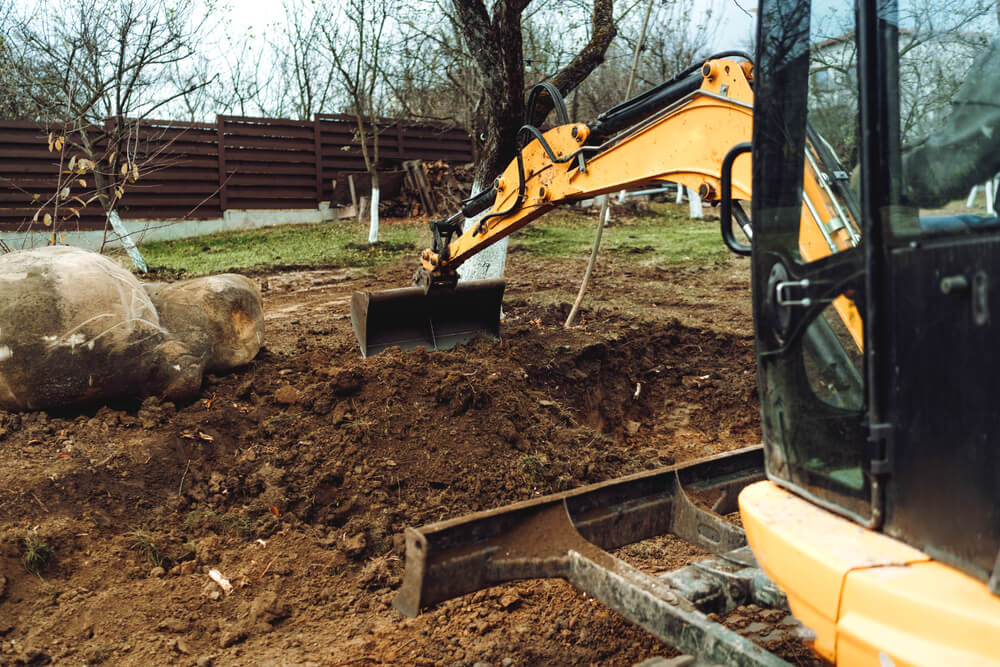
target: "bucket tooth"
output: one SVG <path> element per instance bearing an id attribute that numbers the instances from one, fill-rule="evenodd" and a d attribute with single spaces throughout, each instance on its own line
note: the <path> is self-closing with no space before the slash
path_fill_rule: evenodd
<path id="1" fill-rule="evenodd" d="M 452 288 L 433 288 L 426 293 L 421 287 L 410 287 L 371 292 L 357 292 L 352 295 L 351 304 L 352 325 L 363 355 L 367 358 L 395 345 L 405 350 L 423 346 L 431 350 L 448 349 L 479 336 L 499 338 L 500 311 L 505 284 L 502 279 L 463 282 Z"/>

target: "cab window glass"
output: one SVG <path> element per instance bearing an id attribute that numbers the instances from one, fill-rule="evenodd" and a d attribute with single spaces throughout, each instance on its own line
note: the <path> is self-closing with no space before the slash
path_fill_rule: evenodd
<path id="1" fill-rule="evenodd" d="M 848 0 L 814 3 L 810 23 L 810 48 L 808 94 L 808 126 L 805 170 L 803 184 L 803 209 L 798 253 L 802 260 L 809 262 L 858 246 L 861 236 L 860 215 L 855 192 L 859 157 L 858 116 L 857 42 L 854 26 L 854 4 Z"/>
<path id="2" fill-rule="evenodd" d="M 893 233 L 898 236 L 958 233 L 974 233 L 977 227 L 997 225 L 997 175 L 1000 170 L 1000 63 L 996 3 L 979 0 L 954 0 L 947 2 L 902 2 L 896 14 L 898 69 L 888 84 L 898 91 L 899 121 L 894 160 L 902 169 L 893 204 L 886 210 Z"/>

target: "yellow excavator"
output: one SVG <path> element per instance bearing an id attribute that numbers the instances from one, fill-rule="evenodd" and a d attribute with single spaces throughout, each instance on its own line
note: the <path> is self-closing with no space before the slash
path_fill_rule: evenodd
<path id="1" fill-rule="evenodd" d="M 719 203 L 723 239 L 732 251 L 750 256 L 763 445 L 407 530 L 405 576 L 394 606 L 409 616 L 441 601 L 515 579 L 559 576 L 705 665 L 777 665 L 785 662 L 708 617 L 748 603 L 791 610 L 807 629 L 807 643 L 824 659 L 843 665 L 1000 665 L 1000 409 L 1000 356 L 993 353 L 1000 326 L 1000 218 L 968 216 L 921 217 L 915 201 L 933 199 L 928 171 L 952 189 L 968 175 L 980 182 L 1000 169 L 1000 152 L 988 144 L 994 126 L 981 121 L 998 107 L 983 93 L 1000 87 L 1000 55 L 979 59 L 937 136 L 904 149 L 899 105 L 909 83 L 901 73 L 896 0 L 860 0 L 844 9 L 855 30 L 833 45 L 855 50 L 857 85 L 848 104 L 860 145 L 858 196 L 830 147 L 808 122 L 815 109 L 810 68 L 819 48 L 816 26 L 835 3 L 803 0 L 760 0 L 754 64 L 724 53 L 607 112 L 592 124 L 568 123 L 555 90 L 543 87 L 535 95 L 550 95 L 561 124 L 545 133 L 526 125 L 527 144 L 491 188 L 451 218 L 434 224 L 435 246 L 422 255 L 417 287 L 353 296 L 352 317 L 363 352 L 371 355 L 390 345 L 448 346 L 486 328 L 497 334 L 502 282 L 458 283 L 456 269 L 466 258 L 560 204 L 641 184 L 668 180 L 694 188 L 705 200 Z M 666 575 L 650 576 L 608 553 L 621 545 L 672 533 L 715 555 Z M 485 212 L 476 225 L 460 235 L 462 218 Z M 739 510 L 742 529 L 721 516 Z M 733 220 L 752 241 L 736 241 Z M 751 201 L 749 217 L 734 200 Z"/>

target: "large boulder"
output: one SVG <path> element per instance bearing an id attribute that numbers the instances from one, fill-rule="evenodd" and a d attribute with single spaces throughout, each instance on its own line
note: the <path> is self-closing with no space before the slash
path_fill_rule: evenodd
<path id="1" fill-rule="evenodd" d="M 246 277 L 235 274 L 223 274 L 173 283 L 155 283 L 146 285 L 146 290 L 159 314 L 161 323 L 175 336 L 204 358 L 205 370 L 214 372 L 227 370 L 249 363 L 257 354 L 263 342 L 263 312 L 261 296 L 254 283 Z"/>
<path id="2" fill-rule="evenodd" d="M 263 340 L 262 300 L 253 283 L 239 275 L 214 276 L 168 285 L 150 285 L 148 291 L 131 273 L 99 254 L 71 247 L 57 246 L 0 255 L 0 408 L 17 410 L 48 409 L 95 402 L 121 396 L 158 396 L 166 400 L 183 400 L 197 395 L 205 370 L 223 371 L 248 362 L 255 356 Z"/>

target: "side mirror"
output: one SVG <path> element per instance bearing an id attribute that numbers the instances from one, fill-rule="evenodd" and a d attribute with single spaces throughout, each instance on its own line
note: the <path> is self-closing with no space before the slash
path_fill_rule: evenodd
<path id="1" fill-rule="evenodd" d="M 725 244 L 734 253 L 743 256 L 751 256 L 752 246 L 738 242 L 732 231 L 732 221 L 734 210 L 732 199 L 732 169 L 735 159 L 740 155 L 751 151 L 753 145 L 749 142 L 744 142 L 734 146 L 723 159 L 721 168 L 720 217 L 721 232 Z M 738 224 L 751 236 L 750 222 L 743 210 L 737 205 L 736 210 Z"/>

